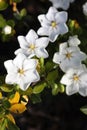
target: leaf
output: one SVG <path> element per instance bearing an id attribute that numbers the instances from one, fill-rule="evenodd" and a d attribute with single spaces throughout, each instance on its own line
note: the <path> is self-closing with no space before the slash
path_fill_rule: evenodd
<path id="1" fill-rule="evenodd" d="M 0 28 L 2 28 L 6 25 L 6 21 L 0 13 Z"/>
<path id="2" fill-rule="evenodd" d="M 1 87 L 0 85 L 1 90 L 5 92 L 11 92 L 13 89 L 13 87 L 9 85 L 9 86 L 5 84 L 4 83 Z"/>
<path id="3" fill-rule="evenodd" d="M 24 104 L 20 103 L 16 104 L 15 104 L 11 106 L 9 110 L 14 113 L 20 114 L 24 112 L 26 110 L 26 106 Z"/>
<path id="4" fill-rule="evenodd" d="M 45 65 L 46 72 L 48 72 L 52 70 L 55 65 L 52 61 L 48 61 Z"/>
<path id="5" fill-rule="evenodd" d="M 42 83 L 37 85 L 33 88 L 33 93 L 36 94 L 41 93 L 44 89 L 46 87 L 46 83 Z"/>
<path id="6" fill-rule="evenodd" d="M 5 116 L 9 119 L 9 120 L 15 124 L 15 120 L 12 114 L 9 114 Z"/>
<path id="7" fill-rule="evenodd" d="M 87 114 L 87 105 L 80 108 L 81 113 L 82 111 L 86 116 Z"/>
<path id="8" fill-rule="evenodd" d="M 0 121 L 0 130 L 7 130 L 7 118 L 2 118 Z"/>
<path id="9" fill-rule="evenodd" d="M 58 71 L 56 70 L 52 70 L 54 71 L 49 72 L 47 76 L 47 81 L 51 81 L 51 82 L 56 80 L 58 77 Z"/>
<path id="10" fill-rule="evenodd" d="M 11 121 L 9 121 L 11 120 L 7 118 L 7 126 L 8 130 L 20 130 L 20 128 L 18 128 L 16 124 L 15 124 Z"/>
<path id="11" fill-rule="evenodd" d="M 8 6 L 8 4 L 6 0 L 1 0 L 0 3 L 0 9 L 1 11 L 6 9 Z"/>
<path id="12" fill-rule="evenodd" d="M 12 26 L 10 27 L 14 28 L 15 24 L 14 20 L 8 20 L 7 23 L 7 25 Z"/>
<path id="13" fill-rule="evenodd" d="M 10 108 L 11 105 L 7 99 L 4 99 L 2 102 L 3 107 L 7 109 Z"/>
<path id="14" fill-rule="evenodd" d="M 20 98 L 20 96 L 19 92 L 16 92 L 14 95 L 14 97 L 9 99 L 9 101 L 11 104 L 15 104 L 19 102 Z"/>

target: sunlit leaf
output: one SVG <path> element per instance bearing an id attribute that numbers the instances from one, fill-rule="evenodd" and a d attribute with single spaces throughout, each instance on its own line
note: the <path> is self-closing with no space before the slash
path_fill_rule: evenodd
<path id="1" fill-rule="evenodd" d="M 24 104 L 20 103 L 16 104 L 15 104 L 11 106 L 9 110 L 14 113 L 18 113 L 18 114 L 22 113 L 26 110 L 26 106 Z"/>
<path id="2" fill-rule="evenodd" d="M 6 115 L 7 118 L 15 124 L 15 120 L 12 114 L 10 114 Z"/>
<path id="3" fill-rule="evenodd" d="M 9 101 L 11 104 L 15 104 L 19 102 L 20 98 L 20 96 L 19 92 L 16 92 L 14 95 L 14 97 L 9 99 Z"/>
<path id="4" fill-rule="evenodd" d="M 46 83 L 42 83 L 37 85 L 33 88 L 33 93 L 36 94 L 41 93 L 44 89 L 46 87 Z"/>
<path id="5" fill-rule="evenodd" d="M 87 114 L 87 106 L 84 106 L 79 109 L 82 111 L 86 116 Z"/>
<path id="6" fill-rule="evenodd" d="M 1 90 L 5 92 L 11 92 L 13 89 L 13 87 L 9 85 L 3 84 L 4 85 L 0 86 Z"/>

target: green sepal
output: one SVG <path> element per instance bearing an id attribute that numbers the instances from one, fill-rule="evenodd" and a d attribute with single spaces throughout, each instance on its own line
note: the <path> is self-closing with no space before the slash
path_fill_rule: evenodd
<path id="1" fill-rule="evenodd" d="M 47 84 L 45 83 L 41 83 L 37 85 L 33 88 L 33 93 L 36 94 L 41 93 L 43 91 Z"/>

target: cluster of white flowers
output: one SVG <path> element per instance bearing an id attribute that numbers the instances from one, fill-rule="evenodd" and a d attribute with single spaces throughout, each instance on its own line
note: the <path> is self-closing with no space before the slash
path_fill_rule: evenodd
<path id="1" fill-rule="evenodd" d="M 5 61 L 4 63 L 5 67 L 7 70 L 6 83 L 11 84 L 18 84 L 22 90 L 26 90 L 31 84 L 31 83 L 36 82 L 40 80 L 40 76 L 38 71 L 37 70 L 37 59 L 40 58 L 48 58 L 49 56 L 48 52 L 47 52 L 46 48 L 50 42 L 54 43 L 52 42 L 56 41 L 59 35 L 62 35 L 68 32 L 68 28 L 66 24 L 68 18 L 67 13 L 66 11 L 59 11 L 54 7 L 50 7 L 48 10 L 47 14 L 42 14 L 38 16 L 38 19 L 41 25 L 41 27 L 37 30 L 37 34 L 33 29 L 30 30 L 26 36 L 18 36 L 18 40 L 20 47 L 20 48 L 15 51 L 15 53 L 16 57 L 12 60 Z M 87 58 L 87 55 L 79 49 L 80 40 L 79 40 L 77 35 L 74 36 L 70 36 L 67 42 L 61 43 L 60 42 L 59 48 L 59 52 L 55 52 L 53 58 L 53 62 L 56 64 L 58 64 L 62 71 L 65 73 L 60 82 L 61 83 L 65 85 L 66 85 L 66 93 L 69 95 L 71 95 L 78 92 L 83 96 L 87 96 L 87 69 L 85 65 L 81 63 Z M 61 1 L 55 0 L 53 1 L 54 5 L 57 5 L 62 2 L 63 8 L 66 9 L 69 7 L 70 2 L 72 2 L 75 0 Z M 64 5 L 69 4 L 66 6 Z M 59 2 L 58 3 L 58 4 L 55 3 Z M 35 58 L 36 56 L 36 60 Z"/>
<path id="2" fill-rule="evenodd" d="M 69 95 L 71 95 L 78 92 L 83 96 L 87 96 L 87 70 L 86 66 L 81 63 L 81 62 L 87 58 L 87 55 L 85 53 L 81 52 L 79 47 L 78 46 L 80 43 L 80 41 L 76 35 L 71 37 L 70 37 L 68 41 L 61 44 L 60 44 L 59 48 L 59 52 L 57 52 L 54 54 L 53 61 L 58 64 L 59 64 L 59 65 L 61 69 L 61 70 L 65 72 L 65 74 L 62 78 L 60 82 L 65 85 L 66 85 L 66 93 Z"/>
<path id="3" fill-rule="evenodd" d="M 74 2 L 76 0 L 48 0 L 51 1 L 54 7 L 57 8 L 61 8 L 65 10 L 66 10 L 70 7 L 70 3 Z"/>

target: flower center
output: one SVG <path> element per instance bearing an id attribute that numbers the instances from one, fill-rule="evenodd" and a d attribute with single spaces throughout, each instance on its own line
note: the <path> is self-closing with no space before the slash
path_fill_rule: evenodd
<path id="1" fill-rule="evenodd" d="M 74 75 L 73 77 L 74 81 L 78 81 L 79 80 L 79 76 L 75 74 Z"/>
<path id="2" fill-rule="evenodd" d="M 51 25 L 54 29 L 56 26 L 57 25 L 55 21 L 53 21 L 52 20 Z"/>
<path id="3" fill-rule="evenodd" d="M 66 52 L 68 53 L 64 55 L 66 55 L 66 58 L 70 59 L 72 57 L 72 53 Z"/>
<path id="4" fill-rule="evenodd" d="M 24 74 L 24 70 L 23 69 L 19 69 L 18 72 L 19 74 L 23 75 Z"/>
<path id="5" fill-rule="evenodd" d="M 28 47 L 32 50 L 36 49 L 35 48 L 35 45 L 33 44 L 32 44 Z"/>

